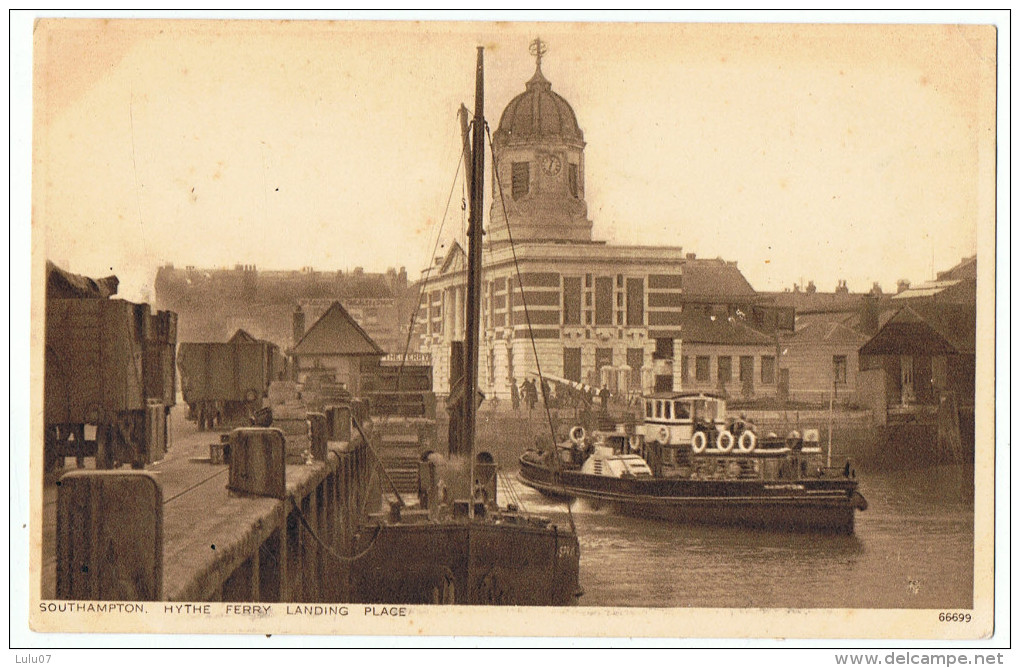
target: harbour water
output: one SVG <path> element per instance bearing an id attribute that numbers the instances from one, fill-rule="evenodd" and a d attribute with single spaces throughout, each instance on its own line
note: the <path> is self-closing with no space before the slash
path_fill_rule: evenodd
<path id="1" fill-rule="evenodd" d="M 618 515 L 605 508 L 594 510 L 582 501 L 575 501 L 571 507 L 581 543 L 581 583 L 585 591 L 581 606 L 691 607 L 726 608 L 971 608 L 973 595 L 974 492 L 972 468 L 957 466 L 861 474 L 861 490 L 870 508 L 858 514 L 854 536 L 801 533 L 777 533 L 732 527 L 679 525 Z M 515 488 L 527 510 L 567 523 L 566 506 L 518 483 Z"/>

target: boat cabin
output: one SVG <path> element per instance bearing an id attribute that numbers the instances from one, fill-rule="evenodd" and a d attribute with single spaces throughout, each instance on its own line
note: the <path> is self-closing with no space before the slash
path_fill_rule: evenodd
<path id="1" fill-rule="evenodd" d="M 685 392 L 683 393 L 658 393 L 643 398 L 644 417 L 643 434 L 645 441 L 675 446 L 692 444 L 696 432 L 705 432 L 707 445 L 714 445 L 714 439 L 710 437 L 727 431 L 726 416 L 726 399 L 721 395 L 705 392 Z"/>

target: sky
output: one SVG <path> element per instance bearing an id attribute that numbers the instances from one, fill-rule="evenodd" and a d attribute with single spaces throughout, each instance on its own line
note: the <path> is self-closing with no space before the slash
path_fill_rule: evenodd
<path id="1" fill-rule="evenodd" d="M 899 278 L 920 282 L 970 256 L 994 226 L 995 31 L 987 26 L 909 25 L 378 23 L 307 21 L 42 20 L 34 31 L 32 226 L 36 259 L 48 257 L 74 272 L 97 276 L 117 273 L 126 299 L 148 298 L 157 266 L 231 267 L 242 262 L 264 269 L 407 269 L 413 277 L 428 264 L 438 234 L 442 244 L 461 230 L 458 106 L 473 106 L 475 46 L 485 46 L 486 118 L 494 131 L 503 109 L 535 71 L 527 44 L 538 35 L 549 45 L 541 67 L 554 89 L 572 105 L 584 135 L 586 200 L 595 238 L 615 244 L 678 245 L 688 252 L 735 261 L 756 290 L 777 290 L 812 281 L 823 291 L 846 279 L 852 290 L 893 289 Z"/>

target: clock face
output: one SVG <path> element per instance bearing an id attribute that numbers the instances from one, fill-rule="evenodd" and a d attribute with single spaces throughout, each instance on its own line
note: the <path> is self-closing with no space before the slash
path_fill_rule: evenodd
<path id="1" fill-rule="evenodd" d="M 547 155 L 542 158 L 542 165 L 544 172 L 550 175 L 555 175 L 559 173 L 561 169 L 561 163 L 558 157 L 551 155 Z"/>

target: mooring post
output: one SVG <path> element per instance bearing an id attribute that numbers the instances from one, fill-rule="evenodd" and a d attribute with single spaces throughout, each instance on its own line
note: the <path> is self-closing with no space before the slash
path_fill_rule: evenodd
<path id="1" fill-rule="evenodd" d="M 286 482 L 285 463 L 286 451 L 284 433 L 278 428 L 256 428 L 236 428 L 231 434 L 231 449 L 228 488 L 237 493 L 286 499 Z"/>

